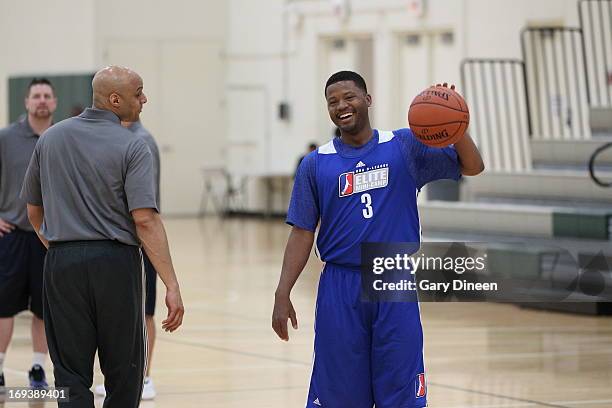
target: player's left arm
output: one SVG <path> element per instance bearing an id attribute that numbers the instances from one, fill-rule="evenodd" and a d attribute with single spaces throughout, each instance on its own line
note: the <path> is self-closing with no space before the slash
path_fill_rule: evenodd
<path id="1" fill-rule="evenodd" d="M 47 240 L 42 235 L 40 231 L 44 218 L 44 213 L 40 173 L 39 153 L 42 139 L 39 139 L 33 153 L 25 175 L 20 196 L 27 203 L 27 216 L 37 235 L 45 247 L 48 248 L 49 244 Z"/>
<path id="2" fill-rule="evenodd" d="M 40 232 L 44 217 L 44 207 L 42 206 L 33 205 L 28 203 L 27 206 L 27 212 L 28 218 L 36 233 L 38 237 L 45 247 L 48 248 L 49 244 L 48 242 Z"/>
<path id="3" fill-rule="evenodd" d="M 456 151 L 460 167 L 461 174 L 467 176 L 474 176 L 479 174 L 484 170 L 485 166 L 481 155 L 477 147 L 467 131 L 464 136 L 459 141 L 455 143 L 454 147 Z"/>

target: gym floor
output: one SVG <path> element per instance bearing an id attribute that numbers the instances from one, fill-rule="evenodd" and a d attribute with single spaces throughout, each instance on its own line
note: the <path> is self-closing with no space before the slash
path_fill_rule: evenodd
<path id="1" fill-rule="evenodd" d="M 304 407 L 308 387 L 312 356 L 314 305 L 318 275 L 322 264 L 313 256 L 291 295 L 298 315 L 299 331 L 291 331 L 288 344 L 279 340 L 271 329 L 270 320 L 273 298 L 289 228 L 279 220 L 228 219 L 208 217 L 201 219 L 168 219 L 166 223 L 175 266 L 181 283 L 186 309 L 184 325 L 174 334 L 159 332 L 153 361 L 152 374 L 158 394 L 155 400 L 141 403 L 141 407 L 274 408 Z M 511 305 L 483 303 L 423 303 L 421 307 L 424 330 L 429 406 L 435 408 L 508 408 L 529 407 L 612 408 L 612 319 L 580 316 L 523 309 Z M 32 357 L 29 330 L 30 314 L 24 313 L 18 316 L 13 341 L 8 351 L 4 370 L 8 386 L 25 386 Z M 163 285 L 159 281 L 156 319 L 159 324 L 166 314 Z M 5 403 L 5 407 L 24 407 L 21 403 Z M 95 379 L 96 385 L 103 381 L 98 369 Z M 50 407 L 56 405 L 48 403 L 29 406 Z M 47 362 L 48 377 L 52 377 L 51 365 Z M 96 407 L 102 407 L 102 399 L 96 399 Z"/>

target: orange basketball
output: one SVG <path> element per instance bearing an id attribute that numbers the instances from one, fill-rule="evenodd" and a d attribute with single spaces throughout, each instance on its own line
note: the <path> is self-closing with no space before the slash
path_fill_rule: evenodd
<path id="1" fill-rule="evenodd" d="M 455 143 L 464 135 L 469 123 L 469 112 L 467 104 L 461 95 L 449 88 L 438 86 L 428 88 L 416 96 L 410 106 L 408 113 L 409 126 L 415 136 L 424 144 L 435 147 L 444 147 Z"/>

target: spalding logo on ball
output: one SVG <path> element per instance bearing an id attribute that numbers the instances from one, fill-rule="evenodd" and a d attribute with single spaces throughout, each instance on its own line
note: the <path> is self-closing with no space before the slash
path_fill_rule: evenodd
<path id="1" fill-rule="evenodd" d="M 408 113 L 409 126 L 415 136 L 424 144 L 435 147 L 444 147 L 456 143 L 464 134 L 469 124 L 469 109 L 463 97 L 450 88 L 438 86 L 428 88 L 416 96 L 410 106 Z"/>

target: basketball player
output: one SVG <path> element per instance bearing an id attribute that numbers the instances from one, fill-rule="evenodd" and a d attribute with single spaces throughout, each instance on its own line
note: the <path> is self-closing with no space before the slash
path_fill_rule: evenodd
<path id="1" fill-rule="evenodd" d="M 42 300 L 43 268 L 46 250 L 39 240 L 27 218 L 26 204 L 19 196 L 28 164 L 40 135 L 51 126 L 53 114 L 57 105 L 57 101 L 52 84 L 45 78 L 31 80 L 28 87 L 25 100 L 26 115 L 5 129 L 0 130 L 0 392 L 5 385 L 3 366 L 5 355 L 12 336 L 14 324 L 14 316 L 23 310 L 29 309 L 33 312 L 31 330 L 34 354 L 32 367 L 29 373 L 30 386 L 34 388 L 47 388 L 44 366 L 48 351 L 44 329 Z"/>
<path id="2" fill-rule="evenodd" d="M 417 193 L 426 183 L 440 179 L 459 179 L 461 175 L 477 175 L 485 168 L 478 150 L 469 136 L 465 135 L 454 147 L 432 148 L 418 142 L 409 129 L 390 131 L 373 130 L 367 113 L 372 101 L 362 77 L 355 72 L 341 71 L 332 75 L 324 87 L 330 119 L 341 129 L 341 136 L 320 147 L 304 159 L 297 174 L 286 222 L 293 226 L 287 244 L 279 283 L 276 291 L 272 327 L 281 339 L 288 341 L 287 319 L 297 329 L 297 316 L 290 299 L 290 292 L 307 261 L 314 241 L 314 231 L 319 227 L 317 245 L 321 258 L 326 264 L 320 279 L 316 308 L 314 364 L 306 408 L 417 408 L 426 407 L 426 384 L 422 350 L 423 342 L 418 303 L 411 302 L 398 303 L 369 303 L 360 301 L 360 243 L 365 242 L 420 242 L 420 226 L 417 209 Z M 355 184 L 357 178 L 341 177 L 347 173 L 387 168 L 388 182 L 386 186 L 361 190 Z"/>
<path id="3" fill-rule="evenodd" d="M 48 129 L 37 144 L 26 174 L 21 195 L 27 203 L 29 219 L 42 242 L 50 246 L 45 261 L 44 286 L 44 319 L 50 353 L 54 366 L 56 387 L 69 387 L 70 401 L 58 403 L 62 407 L 93 407 L 93 361 L 97 349 L 107 392 L 104 407 L 137 408 L 141 398 L 146 357 L 142 261 L 139 245 L 143 246 L 166 287 L 167 318 L 162 324 L 163 329 L 172 332 L 181 325 L 184 311 L 178 282 L 173 268 L 164 227 L 157 211 L 152 155 L 144 140 L 121 126 L 120 121 L 136 122 L 146 98 L 141 77 L 129 68 L 111 66 L 97 72 L 93 80 L 93 107 Z"/>
<path id="4" fill-rule="evenodd" d="M 145 321 L 147 329 L 147 352 L 148 350 L 147 364 L 142 395 L 142 400 L 151 400 L 155 398 L 156 393 L 153 381 L 150 375 L 154 345 L 155 345 L 156 330 L 154 317 L 156 302 L 156 295 L 157 273 L 146 253 L 143 253 L 143 263 L 145 271 L 146 280 L 145 287 Z M 122 126 L 126 127 L 144 140 L 152 153 L 155 185 L 155 193 L 158 210 L 160 207 L 160 159 L 159 150 L 156 141 L 148 130 L 144 127 L 140 121 L 135 122 L 122 122 Z M 103 383 L 95 387 L 96 394 L 104 396 L 107 395 Z"/>

